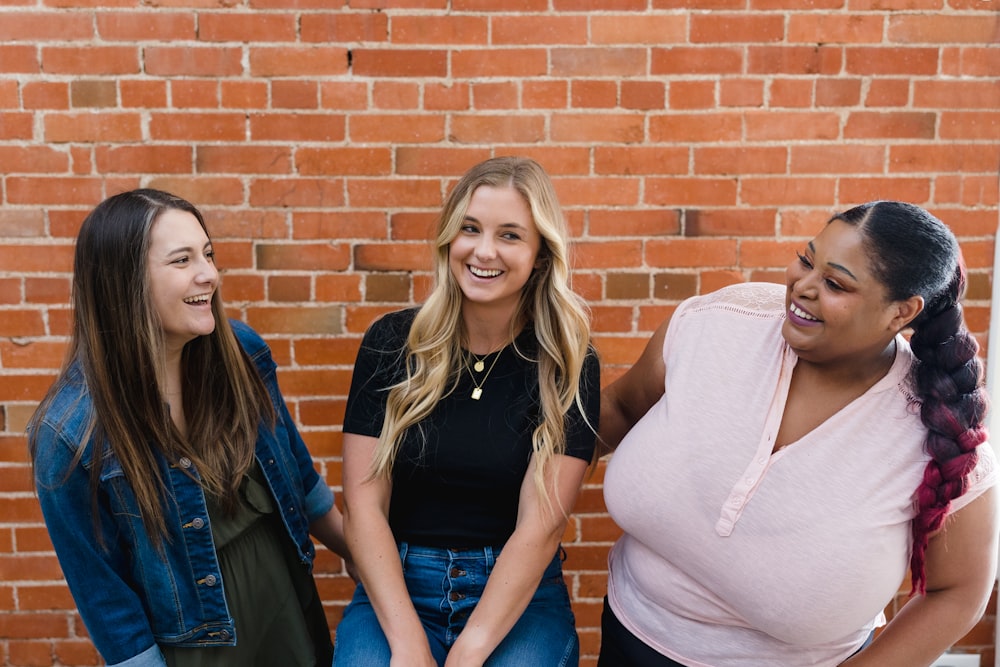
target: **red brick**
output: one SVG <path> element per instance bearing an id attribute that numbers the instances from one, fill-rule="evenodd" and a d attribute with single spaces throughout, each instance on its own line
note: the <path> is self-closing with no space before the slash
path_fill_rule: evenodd
<path id="1" fill-rule="evenodd" d="M 846 71 L 851 74 L 860 75 L 902 75 L 931 76 L 936 73 L 937 63 L 937 49 L 913 47 L 881 47 L 850 47 L 846 49 Z"/>
<path id="2" fill-rule="evenodd" d="M 351 70 L 357 76 L 376 76 L 443 77 L 448 74 L 448 52 L 437 49 L 372 49 L 361 48 L 352 50 L 352 61 Z"/>
<path id="3" fill-rule="evenodd" d="M 930 199 L 931 191 L 931 182 L 929 178 L 909 178 L 899 177 L 879 178 L 869 177 L 867 178 L 842 178 L 840 182 L 839 195 L 842 201 L 849 202 L 862 202 L 880 199 L 897 199 L 923 205 Z"/>
<path id="4" fill-rule="evenodd" d="M 621 106 L 627 109 L 642 109 L 649 110 L 662 109 L 665 103 L 666 91 L 664 84 L 658 81 L 621 81 Z"/>
<path id="5" fill-rule="evenodd" d="M 993 42 L 996 38 L 996 23 L 986 19 L 986 16 L 972 13 L 966 15 L 889 15 L 887 37 L 891 42 L 924 44 L 961 43 L 981 44 Z"/>
<path id="6" fill-rule="evenodd" d="M 170 82 L 170 89 L 171 107 L 187 111 L 194 109 L 217 109 L 220 105 L 220 94 L 218 82 L 213 79 L 176 79 Z"/>
<path id="7" fill-rule="evenodd" d="M 827 205 L 835 200 L 836 178 L 781 177 L 749 177 L 741 179 L 740 194 L 742 204 L 753 206 L 780 206 Z"/>
<path id="8" fill-rule="evenodd" d="M 162 176 L 154 177 L 148 181 L 147 186 L 173 193 L 199 205 L 224 204 L 234 205 L 242 203 L 244 195 L 244 186 L 238 177 L 212 176 L 179 176 Z M 217 253 L 220 248 L 216 247 Z"/>
<path id="9" fill-rule="evenodd" d="M 545 49 L 502 49 L 478 48 L 474 50 L 459 50 L 451 53 L 451 76 L 463 79 L 472 79 L 494 77 L 510 77 L 527 78 L 548 74 L 548 55 Z"/>
<path id="10" fill-rule="evenodd" d="M 158 112 L 150 114 L 149 129 L 151 137 L 156 140 L 191 141 L 229 141 L 233 142 L 245 140 L 247 123 L 244 114 L 228 112 L 206 113 L 193 112 L 189 113 L 179 111 L 170 113 Z"/>
<path id="11" fill-rule="evenodd" d="M 274 47 L 254 46 L 249 53 L 250 74 L 256 77 L 307 76 L 338 76 L 348 73 L 348 50 L 342 47 L 328 46 Z"/>
<path id="12" fill-rule="evenodd" d="M 672 47 L 668 48 L 653 48 L 651 56 L 650 73 L 657 75 L 683 75 L 706 74 L 715 75 L 728 74 L 733 75 L 741 73 L 744 61 L 741 49 L 729 47 Z"/>
<path id="13" fill-rule="evenodd" d="M 707 146 L 694 148 L 694 171 L 699 174 L 738 174 L 761 173 L 785 173 L 788 162 L 788 149 L 780 146 L 756 146 L 720 147 Z"/>
<path id="14" fill-rule="evenodd" d="M 7 201 L 13 204 L 81 204 L 92 205 L 101 200 L 101 181 L 96 177 L 51 177 L 47 176 L 29 177 L 16 177 L 12 176 L 7 178 Z"/>
<path id="15" fill-rule="evenodd" d="M 235 108 L 239 109 L 254 108 L 262 108 L 267 105 L 268 93 L 268 86 L 265 82 L 243 81 L 230 81 L 222 80 L 220 84 L 220 104 L 223 109 Z"/>
<path id="16" fill-rule="evenodd" d="M 21 96 L 24 109 L 69 110 L 69 87 L 66 83 L 58 82 L 43 82 L 26 82 L 21 89 Z M 0 48 L 0 56 L 4 50 Z M 0 63 L 4 62 L 0 58 Z"/>
<path id="17" fill-rule="evenodd" d="M 858 105 L 861 99 L 862 80 L 855 78 L 822 78 L 816 81 L 815 92 L 817 106 L 824 107 L 850 107 Z"/>
<path id="18" fill-rule="evenodd" d="M 792 173 L 815 174 L 842 173 L 871 173 L 875 174 L 884 172 L 886 163 L 886 151 L 883 146 L 861 145 L 848 145 L 841 144 L 802 146 L 792 146 L 789 166 Z"/>
<path id="19" fill-rule="evenodd" d="M 716 98 L 716 83 L 711 81 L 675 81 L 670 84 L 669 97 L 669 108 L 674 109 L 686 110 L 695 109 L 710 109 L 715 106 Z"/>
<path id="20" fill-rule="evenodd" d="M 433 146 L 421 146 L 400 146 L 395 149 L 395 168 L 397 173 L 418 176 L 437 174 L 449 176 L 460 176 L 473 165 L 490 157 L 489 149 L 453 147 L 441 148 Z"/>
<path id="21" fill-rule="evenodd" d="M 144 60 L 147 73 L 159 76 L 205 76 L 216 77 L 235 76 L 243 73 L 243 66 L 240 61 L 242 56 L 240 49 L 232 47 L 150 46 L 144 50 Z"/>
<path id="22" fill-rule="evenodd" d="M 379 109 L 413 109 L 419 107 L 420 89 L 419 84 L 415 82 L 387 81 L 375 81 L 372 86 L 372 97 L 373 107 Z"/>
<path id="23" fill-rule="evenodd" d="M 523 108 L 544 109 L 553 109 L 568 108 L 568 93 L 569 85 L 567 81 L 553 80 L 522 81 L 522 104 Z"/>
<path id="24" fill-rule="evenodd" d="M 279 244 L 261 243 L 256 245 L 256 266 L 259 270 L 298 271 L 335 271 L 348 269 L 350 263 L 350 248 L 346 243 L 312 244 L 297 243 L 291 244 Z"/>
<path id="25" fill-rule="evenodd" d="M 58 41 L 62 42 L 85 41 L 93 37 L 93 17 L 85 13 L 73 13 L 53 11 L 34 11 L 27 12 L 4 12 L 3 21 L 0 25 L 0 40 L 6 43 L 17 41 L 39 42 L 44 41 Z"/>
<path id="26" fill-rule="evenodd" d="M 749 79 L 741 80 L 727 79 L 719 82 L 719 102 L 721 107 L 759 107 L 763 105 L 764 95 L 764 82 L 759 79 Z"/>
<path id="27" fill-rule="evenodd" d="M 278 13 L 240 13 L 228 11 L 229 12 L 198 12 L 198 39 L 207 42 L 288 42 L 295 41 L 297 28 L 295 15 Z"/>
<path id="28" fill-rule="evenodd" d="M 139 54 L 136 47 L 104 46 L 87 45 L 78 47 L 51 46 L 42 48 L 42 71 L 49 74 L 127 75 L 140 73 Z"/>
<path id="29" fill-rule="evenodd" d="M 401 15 L 393 17 L 390 39 L 394 44 L 421 45 L 463 45 L 474 44 L 478 45 L 486 43 L 489 32 L 489 23 L 485 16 L 446 15 Z"/>
<path id="30" fill-rule="evenodd" d="M 637 113 L 601 113 L 573 114 L 562 113 L 551 116 L 551 137 L 552 141 L 571 143 L 588 142 L 638 143 L 644 139 L 644 115 Z"/>
<path id="31" fill-rule="evenodd" d="M 732 206 L 736 204 L 737 190 L 737 182 L 735 178 L 716 178 L 652 177 L 646 179 L 645 202 L 653 205 L 686 207 L 697 206 Z"/>
<path id="32" fill-rule="evenodd" d="M 590 19 L 591 44 L 659 44 L 684 43 L 687 38 L 687 19 L 680 15 L 660 15 L 644 13 L 635 15 L 623 14 L 593 14 Z"/>
<path id="33" fill-rule="evenodd" d="M 623 266 L 640 266 L 642 261 L 643 245 L 640 240 L 606 240 L 608 241 L 593 242 L 579 241 L 574 244 L 574 269 L 580 269 L 613 268 Z"/>
<path id="34" fill-rule="evenodd" d="M 354 249 L 354 264 L 356 269 L 371 271 L 385 271 L 428 270 L 432 265 L 432 257 L 430 243 L 394 243 L 372 244 L 358 243 Z"/>
<path id="35" fill-rule="evenodd" d="M 345 136 L 345 117 L 321 113 L 258 113 L 249 116 L 250 136 L 253 141 L 342 141 Z M 242 130 L 242 124 L 231 123 L 228 134 L 237 129 Z"/>
<path id="36" fill-rule="evenodd" d="M 737 141 L 743 139 L 743 116 L 736 113 L 710 113 L 674 114 L 663 116 L 654 116 L 649 119 L 649 140 L 656 143 L 688 143 L 697 142 L 711 143 Z"/>
<path id="37" fill-rule="evenodd" d="M 450 139 L 463 144 L 481 144 L 526 143 L 539 142 L 545 139 L 545 116 L 533 114 L 520 114 L 492 115 L 480 113 L 456 115 L 452 116 Z"/>
<path id="38" fill-rule="evenodd" d="M 262 334 L 337 334 L 341 332 L 342 308 L 338 306 L 309 307 L 297 305 L 285 307 L 263 306 L 253 306 L 246 308 L 247 322 Z M 294 386 L 286 379 L 287 373 L 279 373 L 283 394 L 289 396 L 315 395 L 329 391 L 329 387 L 323 387 L 319 385 L 312 386 L 310 391 L 303 392 L 302 386 Z"/>
<path id="39" fill-rule="evenodd" d="M 608 177 L 602 180 L 604 187 L 598 188 L 593 187 L 593 179 L 589 177 L 582 178 L 560 178 L 554 179 L 554 186 L 560 201 L 564 206 L 635 205 L 639 203 L 640 184 L 639 179 L 630 177 L 612 178 Z"/>
<path id="40" fill-rule="evenodd" d="M 685 212 L 684 235 L 688 237 L 707 236 L 773 236 L 776 232 L 777 211 L 773 209 L 751 209 L 743 208 L 738 210 L 691 209 Z"/>
<path id="41" fill-rule="evenodd" d="M 890 138 L 929 139 L 935 136 L 935 114 L 927 112 L 877 112 L 859 111 L 850 113 L 844 128 L 844 137 L 849 139 L 864 138 Z"/>
<path id="42" fill-rule="evenodd" d="M 738 14 L 713 13 L 694 13 L 690 15 L 690 42 L 697 43 L 724 44 L 729 43 L 757 43 L 778 42 L 784 38 L 785 28 L 785 16 L 777 15 L 744 13 Z"/>
<path id="43" fill-rule="evenodd" d="M 964 139 L 981 139 L 995 142 L 998 136 L 998 128 L 1000 128 L 1000 112 L 953 112 L 945 111 L 940 114 L 940 138 L 945 140 Z"/>
<path id="44" fill-rule="evenodd" d="M 857 44 L 862 43 L 877 44 L 883 40 L 884 20 L 880 14 L 867 15 L 862 13 L 850 13 L 839 16 L 828 12 L 791 14 L 788 17 L 788 30 L 787 39 L 789 43 L 828 44 Z"/>
<path id="45" fill-rule="evenodd" d="M 249 203 L 254 206 L 299 206 L 306 207 L 329 206 L 341 206 L 344 202 L 344 193 L 342 179 L 322 178 L 309 179 L 298 178 L 291 182 L 287 179 L 277 179 L 257 178 L 251 183 Z"/>
<path id="46" fill-rule="evenodd" d="M 195 39 L 195 14 L 182 12 L 142 11 L 133 9 L 127 12 L 109 11 L 96 12 L 97 32 L 102 40 L 131 42 L 150 41 L 183 41 Z"/>
<path id="47" fill-rule="evenodd" d="M 167 106 L 167 86 L 165 81 L 126 80 L 120 80 L 119 85 L 122 108 L 162 108 Z"/>
<path id="48" fill-rule="evenodd" d="M 97 114 L 86 112 L 82 113 L 69 113 L 47 114 L 44 119 L 44 132 L 47 141 L 56 143 L 67 142 L 136 142 L 142 139 L 141 119 L 138 113 L 103 113 Z"/>
<path id="49" fill-rule="evenodd" d="M 303 42 L 337 43 L 362 42 L 383 42 L 388 40 L 388 15 L 384 12 L 347 13 L 326 11 L 319 13 L 301 13 L 300 18 L 300 37 Z M 324 10 L 327 5 L 320 5 Z M 394 21 L 402 17 L 396 16 Z"/>
<path id="50" fill-rule="evenodd" d="M 207 174 L 234 173 L 284 174 L 291 173 L 292 162 L 290 148 L 282 146 L 258 146 L 239 144 L 235 145 L 213 145 L 199 146 L 196 150 L 195 167 L 198 172 Z"/>
<path id="51" fill-rule="evenodd" d="M 902 107 L 908 105 L 910 84 L 908 80 L 884 79 L 875 79 L 870 82 L 868 92 L 865 101 L 865 107 Z"/>
<path id="52" fill-rule="evenodd" d="M 933 80 L 931 81 L 917 81 L 913 82 L 914 94 L 913 107 L 934 109 L 951 108 L 978 109 L 995 109 L 1000 108 L 1000 88 L 995 81 L 951 81 Z M 1000 136 L 999 130 L 996 136 Z"/>
<path id="53" fill-rule="evenodd" d="M 841 73 L 843 62 L 841 48 L 826 46 L 755 46 L 748 49 L 747 71 L 752 74 L 835 75 Z"/>
<path id="54" fill-rule="evenodd" d="M 372 114 L 351 116 L 349 129 L 351 139 L 358 142 L 401 143 L 430 143 L 441 141 L 445 136 L 445 118 L 439 114 L 418 115 L 412 114 Z"/>
<path id="55" fill-rule="evenodd" d="M 586 15 L 551 16 L 523 15 L 496 16 L 490 23 L 490 42 L 495 45 L 534 45 L 538 44 L 555 45 L 581 45 L 587 43 L 588 31 L 588 21 Z"/>
<path id="56" fill-rule="evenodd" d="M 155 146 L 151 145 L 121 146 L 100 145 L 95 148 L 95 162 L 98 170 L 103 173 L 192 173 L 193 152 L 190 146 Z"/>

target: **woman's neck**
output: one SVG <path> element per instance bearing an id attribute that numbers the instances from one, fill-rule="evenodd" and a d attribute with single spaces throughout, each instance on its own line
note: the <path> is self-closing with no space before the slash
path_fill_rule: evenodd
<path id="1" fill-rule="evenodd" d="M 462 313 L 466 339 L 463 344 L 470 352 L 480 355 L 489 354 L 505 347 L 519 331 L 523 327 L 523 323 L 517 322 L 512 322 L 513 314 L 497 312 L 493 309 L 487 310 L 465 307 Z"/>

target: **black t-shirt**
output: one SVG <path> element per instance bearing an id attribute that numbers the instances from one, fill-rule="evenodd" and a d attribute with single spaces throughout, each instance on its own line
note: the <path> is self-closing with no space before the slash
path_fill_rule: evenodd
<path id="1" fill-rule="evenodd" d="M 513 343 L 502 350 L 485 381 L 477 374 L 483 392 L 479 401 L 470 398 L 475 385 L 463 364 L 455 391 L 443 397 L 428 419 L 406 431 L 393 468 L 389 523 L 396 540 L 432 547 L 459 548 L 503 545 L 514 530 L 517 515 L 519 491 L 531 457 L 531 435 L 541 416 L 536 364 L 537 344 L 532 327 L 528 326 Z M 388 314 L 371 325 L 364 338 L 355 365 L 343 431 L 378 438 L 383 426 L 388 388 L 405 377 L 405 342 L 417 309 L 409 309 Z M 593 457 L 599 414 L 600 366 L 593 349 L 586 357 L 580 383 L 580 393 L 590 426 L 586 424 L 574 406 L 566 421 L 566 454 L 588 461 Z M 487 370 L 494 361 L 491 355 L 487 360 Z"/>

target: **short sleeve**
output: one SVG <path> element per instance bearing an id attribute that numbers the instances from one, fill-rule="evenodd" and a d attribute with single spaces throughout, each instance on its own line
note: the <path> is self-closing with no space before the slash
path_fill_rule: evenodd
<path id="1" fill-rule="evenodd" d="M 354 367 L 343 427 L 343 432 L 374 437 L 378 437 L 381 433 L 385 415 L 386 403 L 389 388 L 404 377 L 405 351 L 406 339 L 417 309 L 409 309 L 388 314 L 373 323 L 366 332 L 361 344 Z"/>
<path id="2" fill-rule="evenodd" d="M 965 494 L 951 501 L 950 512 L 956 512 L 970 503 L 988 490 L 996 485 L 998 481 L 998 474 L 996 456 L 990 443 L 986 442 L 977 447 L 978 460 L 976 465 L 968 476 L 968 487 Z"/>
<path id="3" fill-rule="evenodd" d="M 596 443 L 596 433 L 599 426 L 600 400 L 600 363 L 595 350 L 590 348 L 585 358 L 579 384 L 580 401 L 584 408 L 586 419 L 583 419 L 577 405 L 572 408 L 567 420 L 566 445 L 566 455 L 590 461 L 593 457 Z"/>

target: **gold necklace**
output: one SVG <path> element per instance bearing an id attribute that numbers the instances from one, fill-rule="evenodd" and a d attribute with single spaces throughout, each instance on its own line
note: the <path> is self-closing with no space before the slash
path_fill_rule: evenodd
<path id="1" fill-rule="evenodd" d="M 474 400 L 480 400 L 483 392 L 482 388 L 502 353 L 503 347 L 496 354 L 492 363 L 480 382 L 476 382 L 476 375 L 472 372 L 474 367 L 477 372 L 481 372 L 485 367 L 485 357 L 481 360 L 476 357 L 476 363 L 470 368 L 467 356 L 464 361 L 475 388 L 471 391 L 471 398 Z M 470 352 L 474 358 L 476 356 L 475 355 Z"/>

